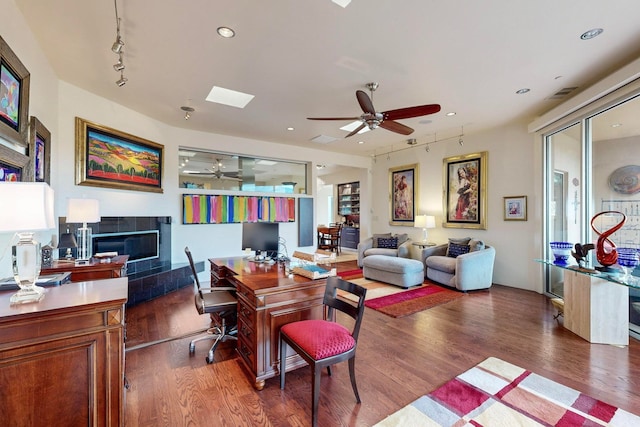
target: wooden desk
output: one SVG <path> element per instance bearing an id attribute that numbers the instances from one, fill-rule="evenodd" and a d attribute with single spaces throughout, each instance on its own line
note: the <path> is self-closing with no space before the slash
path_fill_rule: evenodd
<path id="1" fill-rule="evenodd" d="M 122 278 L 105 280 L 71 283 L 45 288 L 45 296 L 40 302 L 11 306 L 9 300 L 14 291 L 0 291 L 0 388 L 3 392 L 0 401 L 0 424 L 8 426 L 29 425 L 124 426 L 124 305 L 127 299 L 128 279 Z"/>
<path id="2" fill-rule="evenodd" d="M 264 386 L 266 379 L 279 375 L 279 352 L 278 343 L 280 326 L 294 321 L 323 318 L 323 297 L 326 284 L 326 279 L 312 280 L 296 275 L 290 278 L 286 275 L 282 264 L 276 263 L 271 265 L 251 262 L 242 258 L 209 259 L 211 266 L 211 285 L 236 286 L 238 301 L 238 338 L 237 350 L 240 356 L 240 360 L 256 389 L 261 390 Z M 306 365 L 305 361 L 290 349 L 287 355 L 287 371 Z"/>
<path id="3" fill-rule="evenodd" d="M 111 262 L 101 262 L 93 257 L 88 264 L 76 266 L 73 262 L 66 262 L 62 260 L 55 260 L 51 267 L 42 267 L 41 272 L 41 276 L 69 271 L 71 275 L 70 281 L 74 282 L 112 278 L 116 278 L 126 276 L 126 263 L 130 255 L 120 255 L 111 259 Z"/>

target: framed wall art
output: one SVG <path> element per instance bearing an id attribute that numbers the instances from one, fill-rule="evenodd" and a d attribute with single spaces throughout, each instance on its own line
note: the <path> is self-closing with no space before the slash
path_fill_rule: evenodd
<path id="1" fill-rule="evenodd" d="M 418 194 L 418 164 L 413 164 L 389 169 L 390 207 L 390 219 L 389 224 L 394 225 L 413 226 L 418 202 L 417 198 Z"/>
<path id="2" fill-rule="evenodd" d="M 30 156 L 29 169 L 28 173 L 33 178 L 32 181 L 39 182 L 45 182 L 50 184 L 50 154 L 51 135 L 47 128 L 35 117 L 32 116 L 30 120 L 29 133 L 29 150 Z"/>
<path id="3" fill-rule="evenodd" d="M 509 196 L 504 198 L 504 203 L 503 207 L 504 211 L 504 221 L 527 221 L 527 196 Z"/>
<path id="4" fill-rule="evenodd" d="M 27 146 L 29 96 L 30 78 L 30 74 L 11 49 L 2 37 L 0 37 L 0 135 L 10 141 L 23 147 Z"/>
<path id="5" fill-rule="evenodd" d="M 148 140 L 76 117 L 76 184 L 121 189 L 163 193 L 162 184 L 164 146 Z"/>
<path id="6" fill-rule="evenodd" d="M 443 185 L 444 227 L 457 228 L 486 229 L 486 215 L 487 205 L 486 201 L 487 185 L 487 152 L 480 152 L 471 154 L 451 157 L 443 159 Z"/>
<path id="7" fill-rule="evenodd" d="M 0 145 L 0 181 L 13 181 L 18 182 L 26 180 L 24 171 L 29 162 L 29 157 L 1 144 Z"/>

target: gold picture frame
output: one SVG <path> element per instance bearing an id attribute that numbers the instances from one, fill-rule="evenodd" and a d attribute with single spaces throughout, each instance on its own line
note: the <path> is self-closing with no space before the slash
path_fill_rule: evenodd
<path id="1" fill-rule="evenodd" d="M 76 117 L 76 185 L 83 185 L 121 189 L 162 193 L 162 185 L 164 146 L 148 140 Z"/>
<path id="2" fill-rule="evenodd" d="M 28 176 L 30 181 L 50 183 L 50 166 L 51 144 L 51 133 L 36 117 L 32 116 L 30 120 L 29 133 L 29 154 L 30 159 L 28 167 Z"/>
<path id="3" fill-rule="evenodd" d="M 3 38 L 0 35 L 0 99 L 5 100 L 0 107 L 0 136 L 17 145 L 23 147 L 27 147 L 27 142 L 29 123 L 29 108 L 30 76 L 29 72 Z"/>
<path id="4" fill-rule="evenodd" d="M 389 193 L 390 217 L 389 224 L 413 227 L 415 219 L 416 211 L 418 205 L 419 183 L 418 164 L 412 164 L 389 169 Z"/>
<path id="5" fill-rule="evenodd" d="M 527 221 L 527 196 L 508 196 L 503 198 L 504 220 L 507 221 Z"/>
<path id="6" fill-rule="evenodd" d="M 470 154 L 450 157 L 443 159 L 443 226 L 451 228 L 486 229 L 487 215 L 487 171 L 488 151 Z"/>

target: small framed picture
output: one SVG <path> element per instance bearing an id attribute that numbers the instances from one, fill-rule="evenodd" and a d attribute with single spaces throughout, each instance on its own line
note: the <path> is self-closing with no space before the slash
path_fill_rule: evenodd
<path id="1" fill-rule="evenodd" d="M 527 221 L 527 196 L 509 196 L 504 198 L 504 221 Z"/>

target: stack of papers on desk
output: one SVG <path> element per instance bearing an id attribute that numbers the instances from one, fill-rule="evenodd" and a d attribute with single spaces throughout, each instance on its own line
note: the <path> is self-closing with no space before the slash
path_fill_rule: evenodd
<path id="1" fill-rule="evenodd" d="M 336 275 L 336 269 L 327 270 L 323 268 L 313 264 L 303 264 L 292 269 L 293 273 L 312 279 L 318 279 Z"/>

